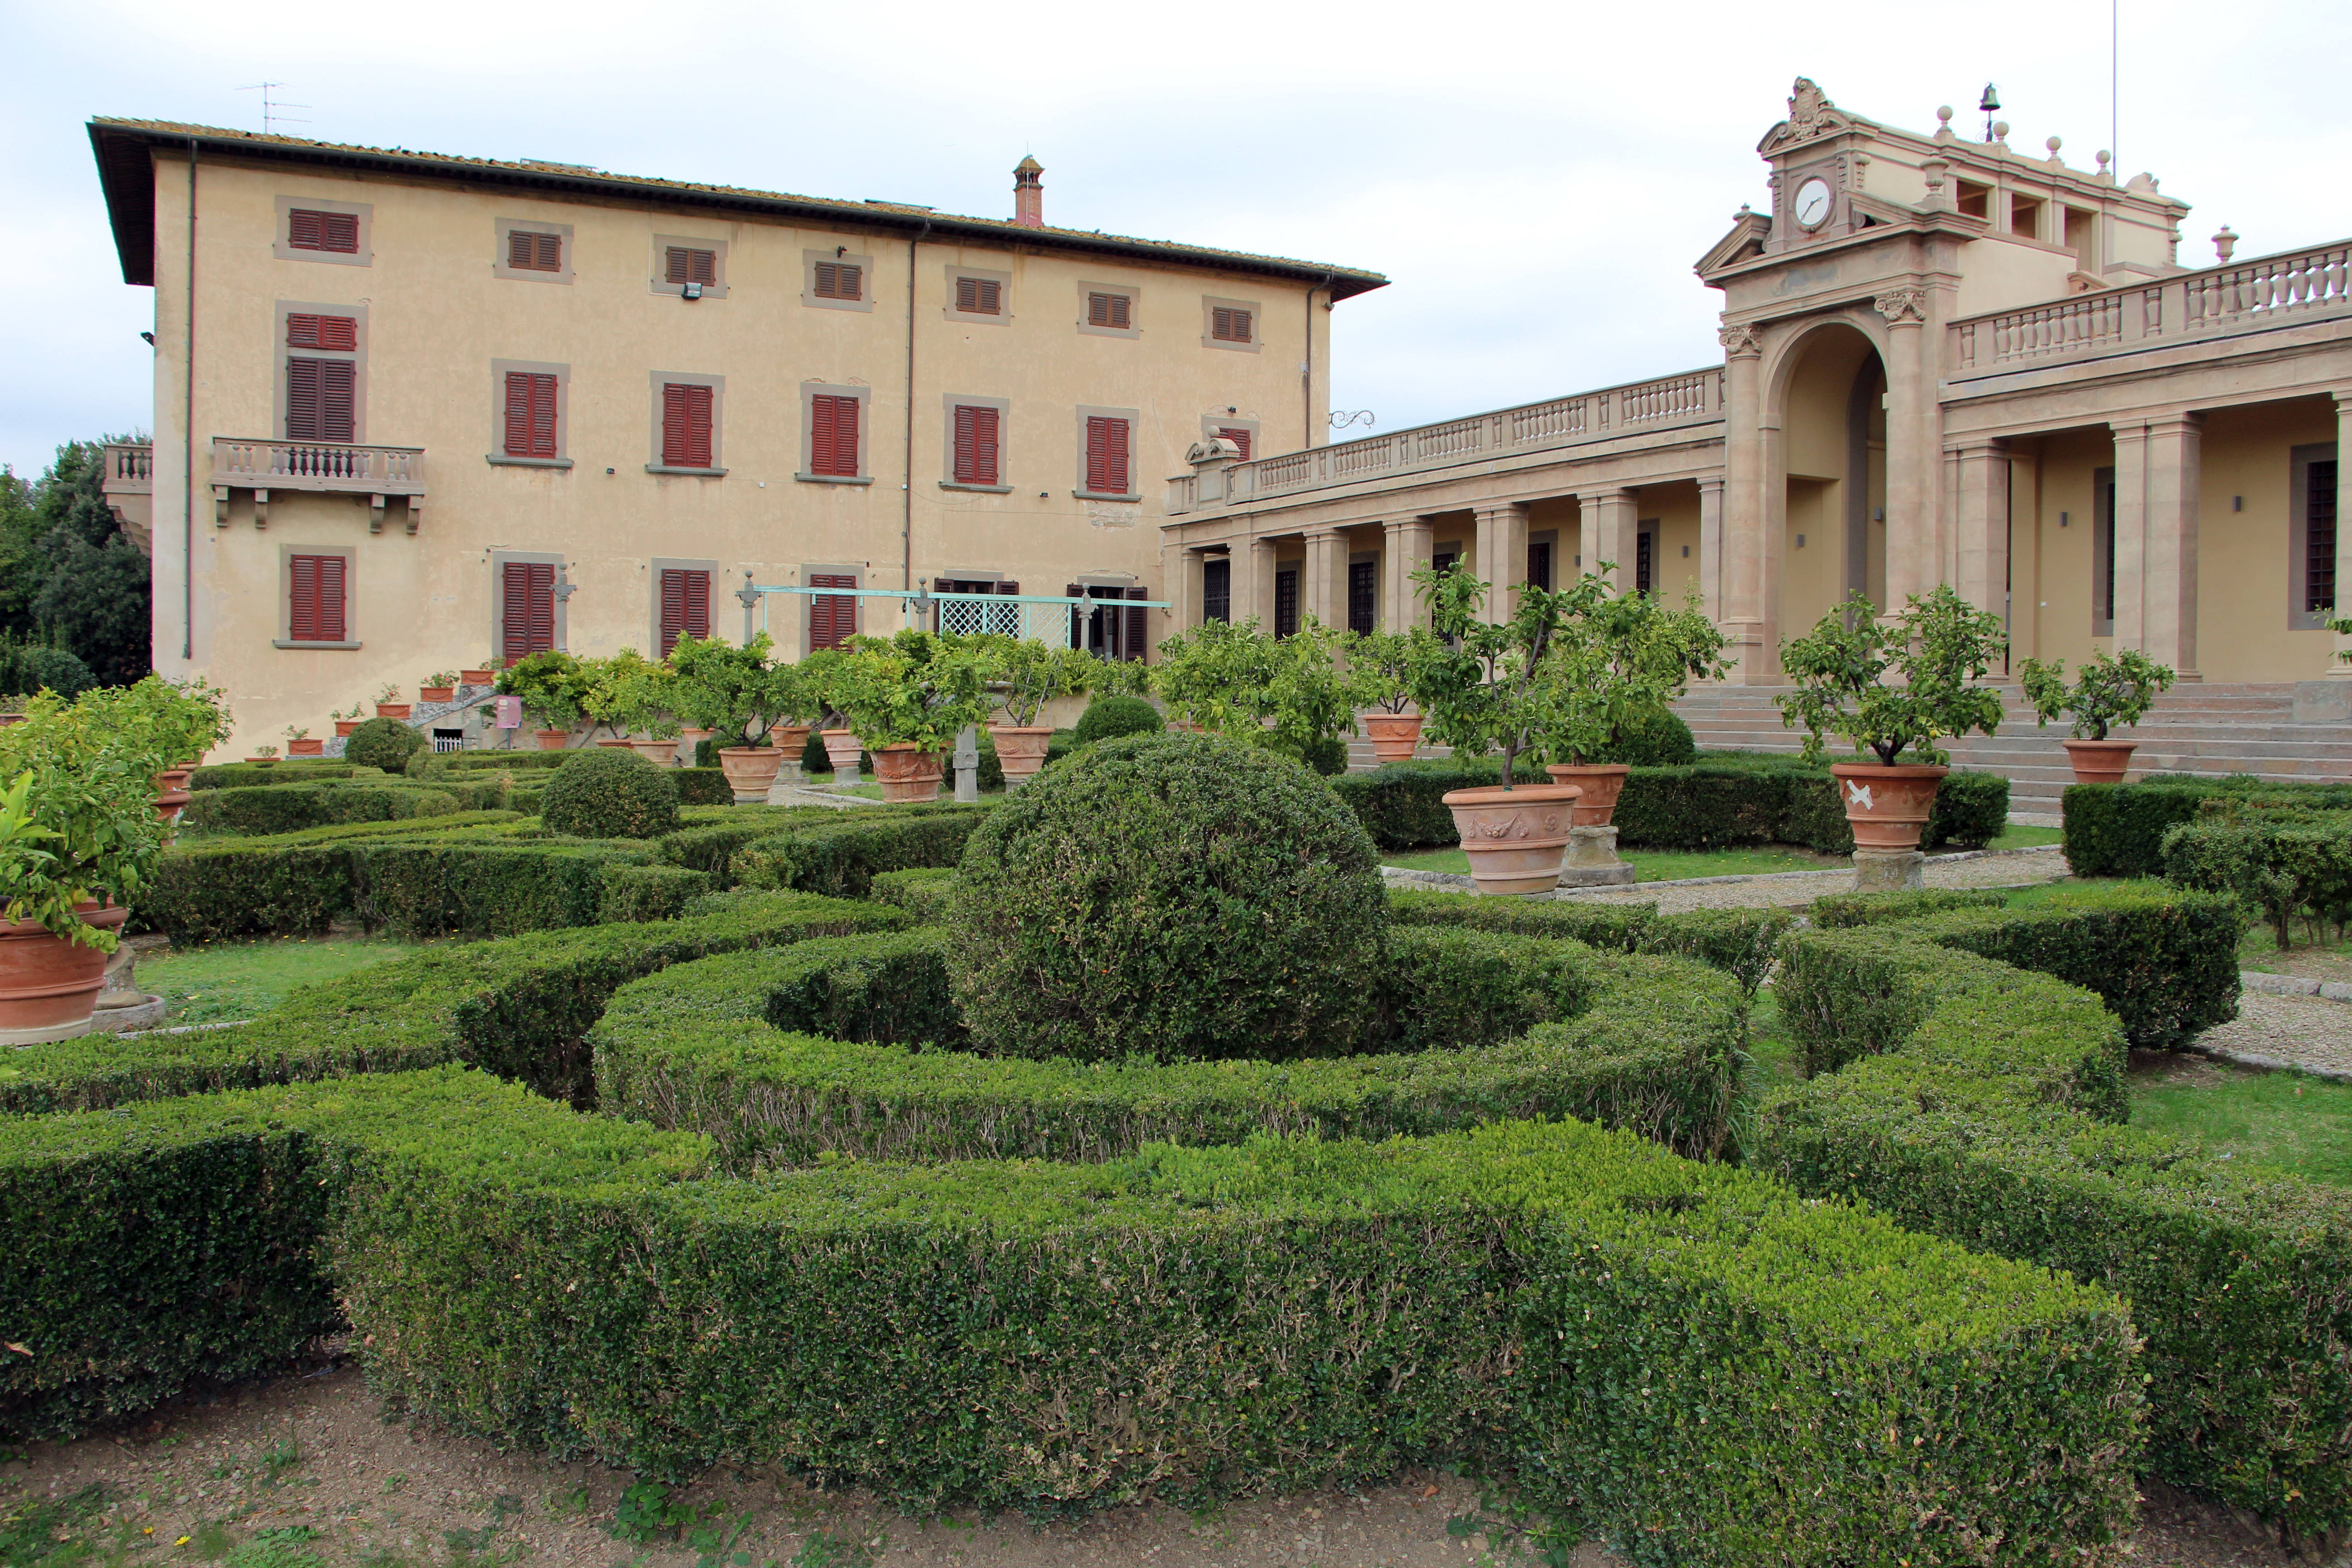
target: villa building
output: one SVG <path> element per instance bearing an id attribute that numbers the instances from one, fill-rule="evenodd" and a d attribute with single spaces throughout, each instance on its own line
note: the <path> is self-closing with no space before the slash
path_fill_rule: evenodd
<path id="1" fill-rule="evenodd" d="M 897 203 L 814 199 L 607 174 L 572 164 L 460 158 L 105 118 L 89 126 L 125 280 L 155 289 L 153 445 L 110 454 L 109 493 L 153 562 L 153 664 L 168 676 L 203 675 L 235 693 L 241 742 L 266 742 L 393 684 L 545 647 L 661 654 L 678 634 L 765 628 L 789 655 L 906 624 L 1045 629 L 1113 658 L 1137 658 L 1171 631 L 1158 579 L 1163 477 L 1205 438 L 1242 455 L 1309 447 L 1328 430 L 1328 307 L 1385 281 L 1363 271 L 1045 226 L 1040 166 L 1022 161 L 1009 219 L 971 219 Z"/>

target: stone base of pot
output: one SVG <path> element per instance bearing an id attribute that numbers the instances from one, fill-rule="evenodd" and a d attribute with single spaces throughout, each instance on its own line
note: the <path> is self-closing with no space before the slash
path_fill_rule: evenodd
<path id="1" fill-rule="evenodd" d="M 1630 773 L 1630 764 L 1557 764 L 1547 766 L 1546 773 L 1556 784 L 1577 785 L 1583 792 L 1575 807 L 1572 821 L 1577 828 L 1605 826 L 1612 822 L 1615 807 Z"/>
<path id="2" fill-rule="evenodd" d="M 676 741 L 638 741 L 631 742 L 632 749 L 659 768 L 668 768 L 674 765 L 679 742 Z"/>
<path id="3" fill-rule="evenodd" d="M 166 999 L 158 994 L 102 993 L 93 1011 L 90 1033 L 119 1033 L 152 1027 L 163 1022 L 167 1009 Z"/>
<path id="4" fill-rule="evenodd" d="M 712 731 L 707 729 L 688 727 L 680 731 L 680 766 L 695 766 L 699 742 L 711 737 Z"/>
<path id="5" fill-rule="evenodd" d="M 1916 849 L 1932 808 L 1937 787 L 1949 770 L 1942 766 L 1837 763 L 1830 768 L 1859 849 Z"/>
<path id="6" fill-rule="evenodd" d="M 1043 767 L 1053 731 L 1048 727 L 992 726 L 989 731 L 1007 790 L 1015 789 L 1026 784 Z"/>
<path id="7" fill-rule="evenodd" d="M 1362 716 L 1360 721 L 1372 744 L 1376 759 L 1381 763 L 1412 761 L 1416 752 L 1423 725 L 1423 716 L 1382 713 L 1369 713 Z"/>
<path id="8" fill-rule="evenodd" d="M 833 779 L 835 785 L 853 786 L 861 782 L 860 756 L 864 747 L 853 732 L 845 729 L 821 731 L 821 740 L 833 768 Z"/>
<path id="9" fill-rule="evenodd" d="M 1570 830 L 1570 840 L 1557 886 L 1570 888 L 1628 886 L 1636 881 L 1635 868 L 1619 858 L 1616 846 L 1618 831 L 1613 826 L 1572 826 Z M 1580 800 L 1576 810 L 1584 809 Z"/>
<path id="10" fill-rule="evenodd" d="M 1564 854 L 1570 840 L 1570 811 L 1580 792 L 1573 785 L 1523 785 L 1508 790 L 1498 785 L 1446 792 L 1441 799 L 1453 815 L 1478 894 L 1492 896 L 1541 894 L 1558 887 Z"/>
<path id="11" fill-rule="evenodd" d="M 734 804 L 765 804 L 785 755 L 781 749 L 772 747 L 730 747 L 719 749 L 719 763 L 732 792 Z"/>
<path id="12" fill-rule="evenodd" d="M 871 748 L 876 774 L 885 802 L 898 803 L 931 802 L 939 799 L 944 774 L 944 759 L 940 752 L 923 751 L 908 743 Z"/>
<path id="13" fill-rule="evenodd" d="M 1874 848 L 1857 847 L 1853 856 L 1855 873 L 1854 891 L 1866 892 L 1915 889 L 1924 888 L 1924 854 L 1916 848 Z"/>
<path id="14" fill-rule="evenodd" d="M 560 751 L 565 749 L 570 739 L 569 731 L 543 729 L 534 732 L 539 749 L 542 751 Z"/>
<path id="15" fill-rule="evenodd" d="M 626 737 L 614 737 L 597 740 L 594 744 L 600 748 L 614 749 L 627 749 L 635 747 L 636 742 Z"/>
<path id="16" fill-rule="evenodd" d="M 2109 740 L 2095 741 L 2067 739 L 2062 742 L 2073 768 L 2075 782 L 2083 784 L 2120 784 L 2124 782 L 2137 742 Z"/>
<path id="17" fill-rule="evenodd" d="M 778 781 L 788 787 L 800 787 L 802 781 L 802 761 L 812 726 L 797 724 L 778 724 L 771 727 L 766 742 L 782 752 L 783 760 L 779 769 Z"/>
<path id="18" fill-rule="evenodd" d="M 0 921 L 0 1045 L 24 1045 L 74 1038 L 90 1032 L 95 1004 L 104 984 L 109 953 L 57 937 L 34 921 Z M 89 925 L 119 931 L 130 912 L 122 907 L 100 908 L 91 902 L 77 911 Z"/>

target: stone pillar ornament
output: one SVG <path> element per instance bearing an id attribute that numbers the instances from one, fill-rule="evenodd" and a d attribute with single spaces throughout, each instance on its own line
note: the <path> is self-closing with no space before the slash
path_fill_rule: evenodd
<path id="1" fill-rule="evenodd" d="M 1489 584 L 1483 616 L 1491 624 L 1503 624 L 1515 614 L 1520 587 L 1525 584 L 1527 561 L 1528 508 L 1524 503 L 1506 503 L 1475 508 L 1475 573 Z"/>
<path id="2" fill-rule="evenodd" d="M 1590 570 L 1597 572 L 1603 562 L 1610 563 L 1608 582 L 1620 596 L 1635 591 L 1638 545 L 1638 510 L 1632 491 L 1617 489 L 1579 495 L 1582 551 Z"/>
<path id="3" fill-rule="evenodd" d="M 1248 551 L 1249 573 L 1245 587 L 1246 598 L 1240 598 L 1245 585 L 1237 583 L 1233 588 L 1237 601 L 1229 612 L 1237 623 L 1255 616 L 1261 630 L 1271 632 L 1275 618 L 1276 542 L 1271 538 L 1251 539 Z"/>
<path id="4" fill-rule="evenodd" d="M 1767 533 L 1775 509 L 1768 506 L 1769 451 L 1762 422 L 1761 343 L 1754 327 L 1730 324 L 1720 331 L 1718 339 L 1726 353 L 1725 459 L 1722 524 L 1720 627 L 1730 641 L 1728 651 L 1737 663 L 1731 679 L 1751 685 L 1769 683 L 1778 674 L 1777 607 L 1771 568 L 1778 551 Z"/>
<path id="5" fill-rule="evenodd" d="M 1699 548 L 1698 578 L 1705 611 L 1710 620 L 1719 624 L 1724 616 L 1723 595 L 1724 504 L 1726 481 L 1721 476 L 1699 478 Z"/>
<path id="6" fill-rule="evenodd" d="M 2002 616 L 2005 628 L 2009 624 L 2010 473 L 2006 441 L 1990 440 L 1969 443 L 1958 450 L 1958 593 L 1971 605 Z"/>
<path id="7" fill-rule="evenodd" d="M 1421 591 L 1412 579 L 1412 574 L 1427 566 L 1432 559 L 1433 526 L 1428 518 L 1417 516 L 1391 521 L 1384 525 L 1383 584 L 1381 630 L 1401 632 L 1420 620 L 1424 625 L 1427 617 L 1421 616 Z"/>
<path id="8" fill-rule="evenodd" d="M 960 731 L 956 738 L 952 758 L 954 772 L 954 799 L 961 804 L 977 804 L 980 796 L 978 732 L 975 726 L 966 726 Z"/>
<path id="9" fill-rule="evenodd" d="M 1886 604 L 1899 606 L 1908 595 L 1927 594 L 1941 580 L 1940 471 L 1943 457 L 1937 428 L 1937 375 L 1927 346 L 1928 290 L 1920 287 L 1899 287 L 1878 293 L 1873 306 L 1887 322 L 1886 584 Z"/>

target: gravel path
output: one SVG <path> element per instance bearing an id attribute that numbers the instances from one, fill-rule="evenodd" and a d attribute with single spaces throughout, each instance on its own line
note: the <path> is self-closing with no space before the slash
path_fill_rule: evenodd
<path id="1" fill-rule="evenodd" d="M 2352 1005 L 2315 996 L 2278 995 L 2248 991 L 2241 994 L 2239 1018 L 2197 1036 L 2196 1047 L 2248 1066 L 2307 1068 L 2332 1076 L 2352 1077 Z"/>

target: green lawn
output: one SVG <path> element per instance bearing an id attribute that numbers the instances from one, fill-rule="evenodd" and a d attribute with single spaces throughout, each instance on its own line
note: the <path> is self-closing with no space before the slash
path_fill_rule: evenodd
<path id="1" fill-rule="evenodd" d="M 2352 1186 L 2352 1085 L 2290 1072 L 2265 1072 L 2218 1065 L 2210 1070 L 2185 1072 L 2173 1066 L 2134 1071 L 2130 1091 L 2130 1125 L 2142 1130 L 2176 1135 L 2222 1152 L 2239 1160 L 2286 1170 L 2315 1182 Z"/>
<path id="2" fill-rule="evenodd" d="M 1843 858 L 1825 857 L 1791 846 L 1765 846 L 1710 851 L 1625 850 L 1622 857 L 1635 867 L 1637 881 L 1645 882 L 1725 876 L 1846 868 L 1851 863 Z M 1383 863 L 1409 869 L 1468 874 L 1467 858 L 1457 847 L 1388 853 L 1382 856 Z M 2009 849 L 2058 842 L 2062 835 L 2058 828 L 2011 826 L 1990 847 Z"/>
<path id="3" fill-rule="evenodd" d="M 166 997 L 169 1024 L 193 1024 L 250 1019 L 279 1005 L 289 994 L 302 985 L 336 979 L 367 967 L 422 951 L 422 945 L 388 940 L 330 936 L 208 944 L 139 960 L 135 969 L 140 989 Z"/>

